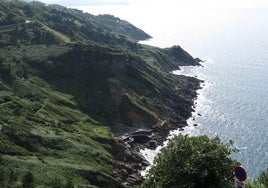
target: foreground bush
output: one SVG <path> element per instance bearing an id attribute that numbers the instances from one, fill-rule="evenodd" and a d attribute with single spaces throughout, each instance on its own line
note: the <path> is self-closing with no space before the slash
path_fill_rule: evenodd
<path id="1" fill-rule="evenodd" d="M 261 173 L 257 180 L 256 180 L 252 182 L 250 182 L 247 184 L 247 188 L 267 188 L 268 186 L 268 168 L 267 170 Z"/>
<path id="2" fill-rule="evenodd" d="M 231 147 L 233 142 L 226 144 L 222 143 L 218 137 L 211 139 L 206 136 L 192 137 L 180 135 L 171 140 L 166 147 L 162 148 L 160 154 L 155 158 L 153 167 L 149 171 L 147 178 L 143 183 L 142 187 L 181 187 L 179 188 L 188 187 L 186 188 L 193 187 L 228 187 L 233 184 L 233 169 L 236 164 L 237 163 L 228 156 L 234 151 Z"/>

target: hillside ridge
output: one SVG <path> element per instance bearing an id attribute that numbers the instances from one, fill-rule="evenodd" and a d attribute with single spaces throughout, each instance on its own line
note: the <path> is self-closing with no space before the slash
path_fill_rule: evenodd
<path id="1" fill-rule="evenodd" d="M 37 2 L 28 3 L 16 0 L 0 1 L 0 134 L 0 187 L 6 187 L 10 186 L 17 187 L 23 186 L 30 187 L 72 186 L 113 187 L 131 187 L 142 182 L 140 172 L 148 163 L 138 152 L 139 148 L 146 147 L 154 147 L 164 140 L 170 129 L 187 126 L 186 120 L 191 116 L 193 100 L 196 96 L 196 91 L 200 86 L 200 80 L 183 76 L 174 75 L 169 72 L 185 65 L 199 65 L 198 61 L 178 46 L 163 49 L 146 45 L 137 44 L 137 41 L 151 37 L 127 22 L 109 15 L 93 16 L 78 10 L 70 9 L 57 5 L 47 5 Z"/>

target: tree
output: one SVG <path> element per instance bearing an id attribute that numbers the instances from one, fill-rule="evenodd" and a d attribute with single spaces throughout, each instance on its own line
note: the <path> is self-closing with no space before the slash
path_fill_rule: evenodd
<path id="1" fill-rule="evenodd" d="M 166 147 L 162 148 L 160 154 L 155 158 L 153 167 L 150 169 L 146 179 L 143 183 L 141 187 L 178 187 L 182 188 L 187 187 L 187 188 L 196 187 L 200 188 L 221 187 L 228 187 L 233 181 L 233 168 L 237 163 L 228 156 L 235 150 L 231 148 L 233 143 L 231 141 L 227 144 L 222 143 L 218 137 L 211 139 L 206 136 L 191 137 L 180 135 L 174 138 Z"/>

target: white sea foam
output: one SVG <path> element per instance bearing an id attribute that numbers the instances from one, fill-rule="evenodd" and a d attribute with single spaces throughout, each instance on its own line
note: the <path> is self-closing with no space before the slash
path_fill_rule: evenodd
<path id="1" fill-rule="evenodd" d="M 195 110 L 192 114 L 192 118 L 191 116 L 187 121 L 188 126 L 184 127 L 183 129 L 171 130 L 166 140 L 163 144 L 162 146 L 158 146 L 155 150 L 148 149 L 144 149 L 140 150 L 140 152 L 144 157 L 147 161 L 149 161 L 152 166 L 153 162 L 153 161 L 156 156 L 160 151 L 162 147 L 167 145 L 170 139 L 171 139 L 175 136 L 181 134 L 185 135 L 196 136 L 200 134 L 200 133 L 196 126 L 196 121 L 194 120 L 200 116 L 201 111 L 203 112 L 209 109 L 209 103 L 211 103 L 212 102 L 207 99 L 206 99 L 202 92 L 206 91 L 211 85 L 211 83 L 207 82 L 206 82 L 202 84 L 202 88 L 197 91 L 197 98 L 194 103 L 195 103 L 195 107 L 194 105 Z M 184 66 L 180 67 L 180 70 L 173 71 L 172 73 L 177 75 L 181 75 L 193 77 L 204 80 L 204 76 L 203 76 L 201 71 L 199 70 L 204 68 L 204 65 L 200 66 Z M 145 169 L 145 170 L 141 172 L 141 175 L 144 176 L 146 175 L 151 166 L 150 166 Z M 211 63 L 211 60 L 208 61 Z"/>

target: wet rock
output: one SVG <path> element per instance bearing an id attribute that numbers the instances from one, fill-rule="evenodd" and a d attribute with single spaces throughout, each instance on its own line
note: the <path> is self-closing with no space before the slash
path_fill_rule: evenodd
<path id="1" fill-rule="evenodd" d="M 141 183 L 143 179 L 140 174 L 140 171 L 150 164 L 149 163 L 135 148 L 129 148 L 122 140 L 118 140 L 118 141 L 113 148 L 113 152 L 116 159 L 113 163 L 114 166 L 116 170 L 113 173 L 113 175 L 117 180 L 119 184 L 117 187 L 121 187 L 125 188 L 132 187 Z"/>
<path id="2" fill-rule="evenodd" d="M 155 149 L 158 145 L 157 141 L 151 140 L 149 143 L 149 148 L 151 149 Z"/>

